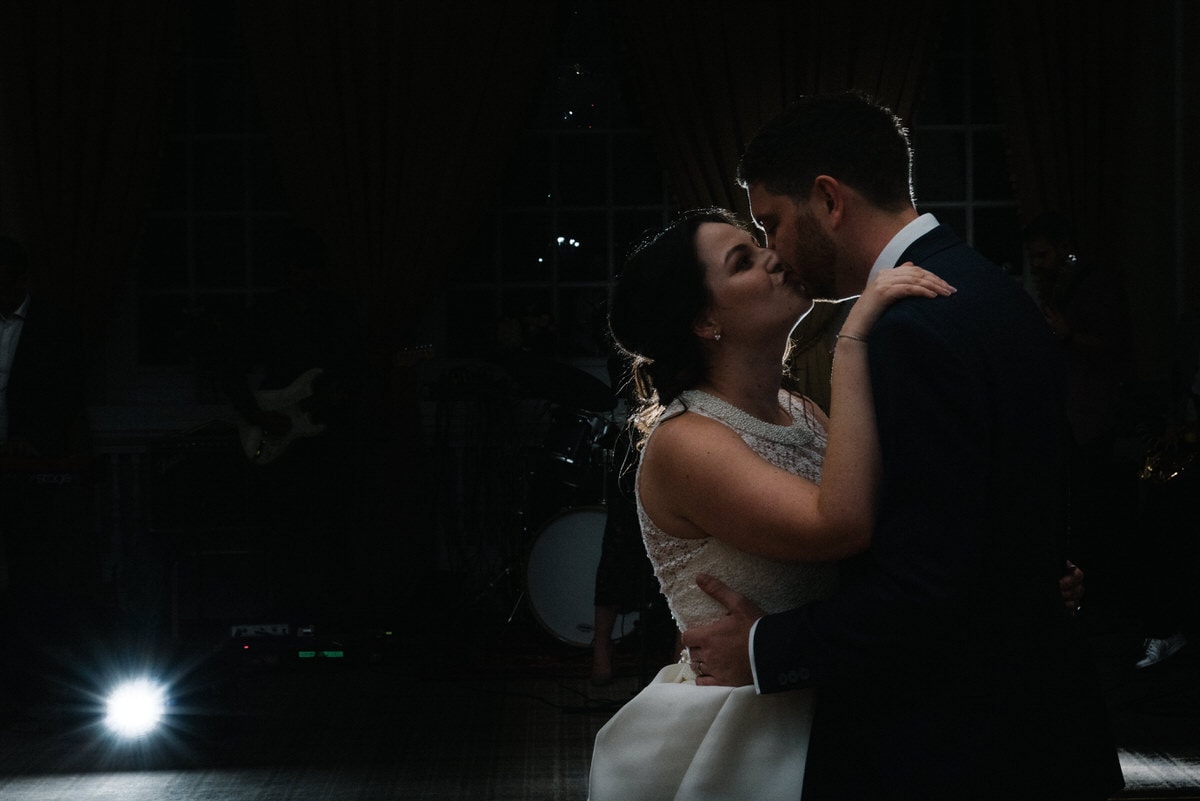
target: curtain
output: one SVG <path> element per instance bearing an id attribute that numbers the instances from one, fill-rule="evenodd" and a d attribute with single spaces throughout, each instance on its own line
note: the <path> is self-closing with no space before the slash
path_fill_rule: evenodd
<path id="1" fill-rule="evenodd" d="M 1174 2 L 1151 0 L 1135 13 L 1101 14 L 1085 0 L 1046 3 L 1035 0 L 993 1 L 987 8 L 986 27 L 1009 163 L 1021 217 L 1026 222 L 1042 212 L 1060 212 L 1073 221 L 1081 254 L 1123 269 L 1135 320 L 1140 370 L 1144 375 L 1159 372 L 1175 311 L 1175 152 L 1176 148 L 1172 33 Z"/>
<path id="2" fill-rule="evenodd" d="M 944 21 L 947 0 L 927 0 L 901 5 L 754 0 L 737 4 L 675 0 L 619 0 L 618 9 L 619 29 L 634 91 L 681 208 L 718 205 L 748 213 L 747 202 L 734 180 L 739 157 L 758 128 L 797 96 L 856 88 L 872 94 L 908 121 L 919 98 L 921 85 Z"/>
<path id="3" fill-rule="evenodd" d="M 180 59 L 182 8 L 171 0 L 8 0 L 0 6 L 0 231 L 21 241 L 29 252 L 32 288 L 78 312 L 85 331 L 96 340 L 108 321 L 115 288 L 128 277 L 139 243 L 168 127 L 167 115 L 175 73 Z"/>
<path id="4" fill-rule="evenodd" d="M 361 413 L 370 436 L 363 473 L 384 488 L 374 499 L 379 505 L 370 560 L 380 565 L 415 564 L 410 549 L 432 548 L 429 500 L 436 495 L 428 465 L 410 347 L 430 302 L 459 263 L 496 191 L 537 89 L 556 20 L 554 0 L 495 0 L 488 2 L 399 3 L 392 0 L 258 0 L 238 5 L 263 120 L 298 220 L 321 235 L 328 245 L 331 273 L 339 287 L 364 300 L 371 343 L 372 385 L 364 388 Z M 396 536 L 397 530 L 413 535 L 410 542 Z"/>
<path id="5" fill-rule="evenodd" d="M 1121 188 L 1139 171 L 1171 151 L 1158 146 L 1157 154 L 1145 152 L 1146 136 L 1135 133 L 1149 122 L 1157 126 L 1170 116 L 1168 14 L 1097 14 L 1092 3 L 1074 0 L 1050 4 L 1033 0 L 990 4 L 986 25 L 1001 117 L 1005 127 L 1009 162 L 1022 215 L 1027 219 L 1045 211 L 1058 211 L 1075 220 L 1083 239 L 1093 243 L 1110 240 L 1104 207 L 1120 200 Z"/>
<path id="6" fill-rule="evenodd" d="M 431 297 L 440 289 L 497 188 L 535 90 L 555 21 L 551 0 L 486 2 L 397 3 L 390 0 L 308 0 L 260 0 L 239 5 L 263 116 L 299 219 L 323 235 L 344 287 L 367 299 L 370 324 L 384 349 L 407 346 Z"/>

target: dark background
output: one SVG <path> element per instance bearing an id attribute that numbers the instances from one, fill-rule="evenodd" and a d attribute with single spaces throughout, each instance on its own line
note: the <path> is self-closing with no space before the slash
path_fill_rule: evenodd
<path id="1" fill-rule="evenodd" d="M 796 94 L 856 87 L 876 93 L 909 121 L 917 149 L 917 207 L 937 214 L 1033 291 L 1019 236 L 1022 224 L 1042 211 L 1059 210 L 1075 219 L 1083 253 L 1120 268 L 1131 301 L 1136 358 L 1122 440 L 1134 463 L 1160 432 L 1196 355 L 1188 324 L 1200 302 L 1195 240 L 1200 120 L 1191 99 L 1199 81 L 1194 4 L 1157 0 L 1102 12 L 1089 2 L 922 3 L 698 3 L 601 0 L 439 3 L 192 0 L 0 3 L 0 232 L 21 239 L 30 253 L 34 291 L 71 309 L 88 336 L 87 402 L 92 442 L 88 465 L 75 471 L 62 557 L 86 575 L 87 605 L 110 629 L 154 643 L 220 639 L 234 623 L 296 616 L 278 601 L 291 576 L 264 544 L 260 477 L 238 449 L 230 407 L 194 324 L 235 321 L 283 280 L 280 250 L 296 225 L 316 232 L 328 246 L 332 286 L 363 308 L 368 374 L 352 466 L 340 474 L 344 513 L 331 539 L 347 547 L 329 567 L 335 598 L 312 615 L 374 643 L 396 624 L 427 637 L 446 619 L 461 630 L 505 619 L 520 598 L 526 553 L 553 515 L 602 502 L 597 463 L 566 471 L 551 410 L 582 410 L 585 424 L 614 422 L 615 412 L 592 399 L 607 388 L 604 305 L 626 248 L 678 209 L 711 204 L 745 207 L 733 178 L 738 152 L 760 124 Z"/>

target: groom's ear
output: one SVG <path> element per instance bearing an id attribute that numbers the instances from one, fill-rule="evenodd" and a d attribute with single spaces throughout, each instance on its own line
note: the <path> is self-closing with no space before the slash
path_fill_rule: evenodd
<path id="1" fill-rule="evenodd" d="M 845 210 L 846 199 L 844 186 L 833 177 L 826 175 L 819 175 L 814 181 L 810 198 L 812 202 L 810 207 L 816 209 L 823 209 L 825 217 L 829 223 L 836 226 L 840 222 Z"/>

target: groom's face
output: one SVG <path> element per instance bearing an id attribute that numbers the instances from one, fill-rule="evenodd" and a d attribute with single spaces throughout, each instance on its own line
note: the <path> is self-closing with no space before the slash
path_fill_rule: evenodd
<path id="1" fill-rule="evenodd" d="M 800 280 L 805 294 L 814 299 L 836 299 L 840 297 L 836 284 L 837 253 L 835 244 L 810 208 L 789 196 L 771 193 L 761 184 L 752 184 L 747 190 L 753 221 L 765 234 L 767 247 L 776 251 L 782 261 Z"/>

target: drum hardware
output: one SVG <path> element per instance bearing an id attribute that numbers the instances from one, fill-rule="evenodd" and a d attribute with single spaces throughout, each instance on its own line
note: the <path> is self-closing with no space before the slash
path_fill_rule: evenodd
<path id="1" fill-rule="evenodd" d="M 603 443 L 607 436 L 611 425 L 604 417 L 584 410 L 563 406 L 551 408 L 549 425 L 543 441 L 543 448 L 550 471 L 563 484 L 573 487 L 580 487 L 603 476 Z"/>
<path id="2" fill-rule="evenodd" d="M 478 594 L 475 599 L 478 603 L 490 594 L 501 588 L 501 584 L 510 578 L 515 572 L 514 565 L 510 564 L 504 566 L 485 586 Z M 525 597 L 525 590 L 521 589 L 518 594 L 505 620 L 505 624 L 511 624 L 515 618 L 521 604 Z"/>
<path id="3" fill-rule="evenodd" d="M 525 592 L 536 621 L 559 641 L 589 648 L 593 639 L 595 614 L 594 591 L 609 511 L 610 478 L 616 468 L 615 445 L 617 428 L 611 410 L 606 416 L 575 409 L 560 409 L 550 432 L 565 436 L 547 438 L 547 449 L 565 463 L 585 465 L 599 474 L 600 498 L 596 505 L 568 505 L 544 524 L 535 535 L 526 560 Z M 612 640 L 617 641 L 633 632 L 640 619 L 640 612 L 619 614 Z"/>
<path id="4" fill-rule="evenodd" d="M 471 607 L 486 601 L 495 622 L 514 623 L 526 603 L 534 623 L 560 642 L 589 648 L 593 639 L 595 583 L 607 521 L 617 428 L 615 409 L 595 412 L 564 397 L 543 407 L 541 431 L 519 453 L 515 471 L 507 472 L 508 481 L 516 483 L 512 517 L 501 523 L 502 557 L 472 580 L 472 590 L 463 597 Z M 613 633 L 614 642 L 632 633 L 640 618 L 639 610 L 620 615 Z"/>
<path id="5" fill-rule="evenodd" d="M 526 591 L 535 619 L 551 634 L 565 643 L 586 647 L 591 645 L 594 629 L 594 589 L 608 511 L 606 505 L 569 509 L 551 520 L 538 534 L 530 551 L 526 567 Z M 632 632 L 640 617 L 638 612 L 619 615 L 612 639 L 618 640 Z"/>

